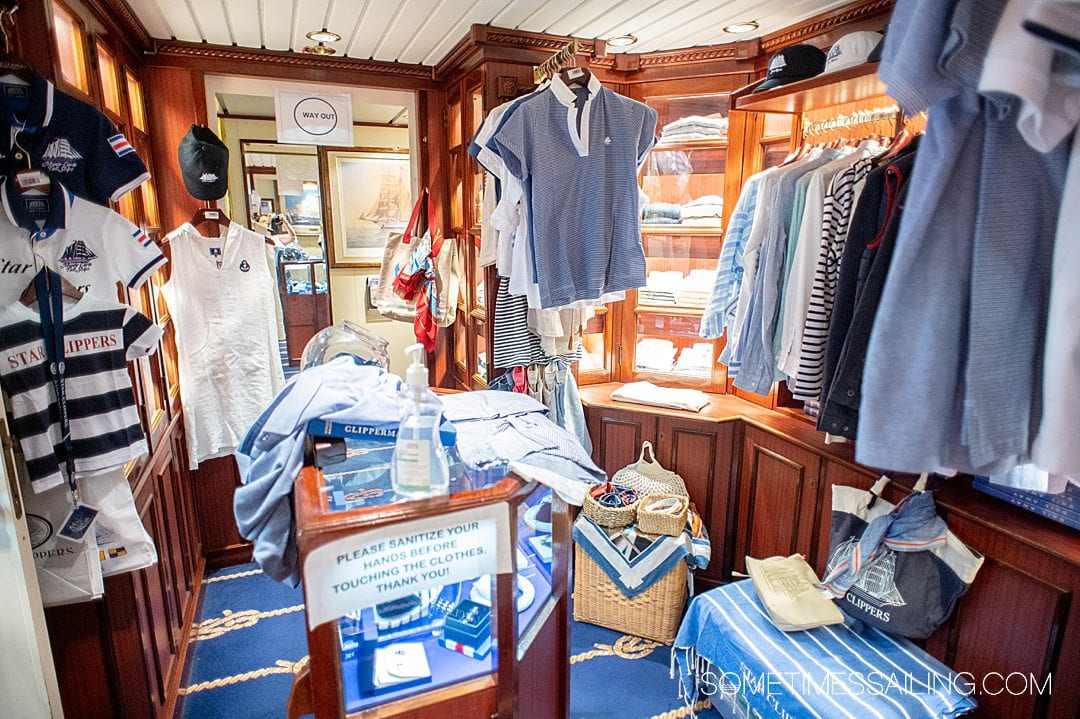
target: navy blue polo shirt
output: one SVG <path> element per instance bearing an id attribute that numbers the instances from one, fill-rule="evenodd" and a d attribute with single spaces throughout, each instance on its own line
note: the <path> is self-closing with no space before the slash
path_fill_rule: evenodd
<path id="1" fill-rule="evenodd" d="M 29 85 L 0 83 L 0 176 L 7 177 L 22 169 L 41 169 L 75 195 L 101 205 L 115 201 L 151 177 L 146 167 L 124 135 L 97 108 L 53 88 L 53 84 L 35 72 Z"/>

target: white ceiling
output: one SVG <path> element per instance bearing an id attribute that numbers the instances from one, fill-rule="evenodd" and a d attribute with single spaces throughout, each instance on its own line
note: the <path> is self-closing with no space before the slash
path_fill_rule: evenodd
<path id="1" fill-rule="evenodd" d="M 643 52 L 722 43 L 771 33 L 825 10 L 844 4 L 849 0 L 263 0 L 127 0 L 152 36 L 158 38 L 295 51 L 310 43 L 304 34 L 326 27 L 344 38 L 334 45 L 339 55 L 407 63 L 437 64 L 467 32 L 473 23 L 590 39 L 632 34 L 640 41 L 622 51 Z M 756 20 L 761 28 L 746 35 L 725 34 L 723 26 L 745 20 Z"/>

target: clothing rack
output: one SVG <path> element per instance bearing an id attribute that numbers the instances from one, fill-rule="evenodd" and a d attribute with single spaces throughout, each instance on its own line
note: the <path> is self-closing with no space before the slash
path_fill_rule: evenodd
<path id="1" fill-rule="evenodd" d="M 896 104 L 884 107 L 866 110 L 858 110 L 849 115 L 839 114 L 834 117 L 818 121 L 803 120 L 803 137 L 825 132 L 888 120 L 896 123 L 900 110 Z"/>
<path id="2" fill-rule="evenodd" d="M 557 52 L 541 64 L 533 68 L 534 83 L 538 84 L 545 79 L 550 77 L 563 68 L 574 61 L 579 49 L 579 44 L 576 38 L 568 42 Z"/>

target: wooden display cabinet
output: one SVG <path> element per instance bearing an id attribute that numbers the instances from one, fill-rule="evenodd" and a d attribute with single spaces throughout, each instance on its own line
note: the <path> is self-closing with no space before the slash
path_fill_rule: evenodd
<path id="1" fill-rule="evenodd" d="M 487 719 L 491 717 L 553 719 L 569 715 L 569 603 L 570 519 L 567 505 L 547 487 L 509 475 L 469 488 L 451 486 L 450 494 L 416 500 L 381 503 L 379 499 L 354 498 L 327 487 L 330 475 L 309 466 L 301 471 L 295 484 L 297 539 L 306 604 L 310 612 L 319 583 L 312 578 L 320 548 L 347 538 L 360 542 L 400 535 L 417 520 L 435 520 L 429 529 L 438 528 L 441 517 L 451 527 L 456 513 L 466 510 L 487 511 L 508 525 L 508 544 L 497 541 L 497 553 L 510 558 L 514 572 L 494 574 L 491 619 L 491 651 L 477 659 L 439 645 L 446 613 L 464 599 L 476 599 L 476 586 L 491 581 L 486 575 L 424 591 L 433 593 L 428 612 L 401 625 L 387 623 L 391 602 L 351 610 L 344 616 L 308 629 L 310 665 L 295 681 L 287 715 L 292 717 L 314 712 L 316 719 L 351 717 L 445 717 Z M 398 684 L 380 687 L 374 678 L 379 648 L 397 642 L 422 643 L 430 668 L 430 678 L 416 685 Z M 533 600 L 523 607 L 528 591 L 513 592 L 514 577 L 527 579 L 533 593 Z M 550 501 L 551 521 L 544 524 L 539 509 Z"/>

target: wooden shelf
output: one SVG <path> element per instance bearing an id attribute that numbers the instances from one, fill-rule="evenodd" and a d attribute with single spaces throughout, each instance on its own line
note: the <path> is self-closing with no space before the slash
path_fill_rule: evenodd
<path id="1" fill-rule="evenodd" d="M 674 224 L 647 224 L 643 223 L 641 226 L 641 231 L 643 235 L 665 235 L 696 236 L 723 236 L 723 228 L 720 226 L 702 226 Z"/>
<path id="2" fill-rule="evenodd" d="M 635 307 L 635 314 L 662 314 L 667 315 L 700 318 L 704 315 L 705 308 L 701 307 L 697 307 L 673 305 L 656 305 L 640 304 Z"/>
<path id="3" fill-rule="evenodd" d="M 888 98 L 885 86 L 877 77 L 878 63 L 869 63 L 822 75 L 751 95 L 753 87 L 760 83 L 743 88 L 732 95 L 732 110 L 795 114 L 879 97 Z"/>
<path id="4" fill-rule="evenodd" d="M 656 143 L 652 149 L 653 152 L 659 151 L 682 150 L 706 150 L 713 149 L 726 150 L 729 144 L 728 140 L 696 140 L 665 142 L 661 139 Z"/>

